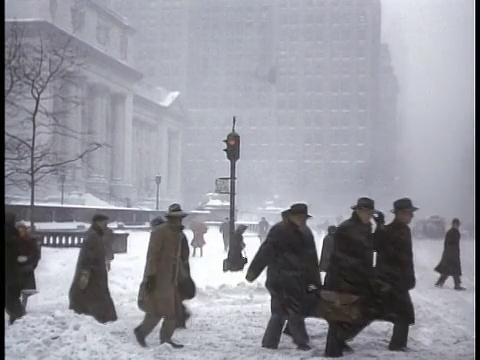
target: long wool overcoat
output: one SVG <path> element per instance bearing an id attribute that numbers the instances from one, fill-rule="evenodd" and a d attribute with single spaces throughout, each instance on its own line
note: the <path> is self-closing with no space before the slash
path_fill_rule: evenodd
<path id="1" fill-rule="evenodd" d="M 105 250 L 103 238 L 103 230 L 94 223 L 87 232 L 86 236 L 79 253 L 75 274 L 69 293 L 70 304 L 69 308 L 80 314 L 92 315 L 98 322 L 103 323 L 117 320 L 117 316 L 114 304 L 109 291 L 108 282 L 108 275 L 105 260 Z M 87 271 L 89 275 L 89 279 L 86 288 L 82 290 L 79 285 L 80 276 L 82 271 Z"/>
<path id="2" fill-rule="evenodd" d="M 182 265 L 182 252 L 183 226 L 177 226 L 169 223 L 165 223 L 155 228 L 151 232 L 144 273 L 142 284 L 152 275 L 155 280 L 154 290 L 151 292 L 141 286 L 139 294 L 139 304 L 141 297 L 142 305 L 142 310 L 148 313 L 163 317 L 172 318 L 176 318 L 176 307 L 178 295 L 177 285 L 179 279 L 188 276 L 185 269 Z"/>

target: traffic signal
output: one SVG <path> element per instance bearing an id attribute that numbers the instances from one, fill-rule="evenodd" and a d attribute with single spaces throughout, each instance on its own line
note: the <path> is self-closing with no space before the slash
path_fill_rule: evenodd
<path id="1" fill-rule="evenodd" d="M 231 161 L 235 161 L 239 160 L 240 154 L 240 138 L 239 134 L 233 131 L 227 135 L 227 139 L 222 141 L 226 143 L 226 149 L 222 150 L 227 153 L 227 158 Z"/>

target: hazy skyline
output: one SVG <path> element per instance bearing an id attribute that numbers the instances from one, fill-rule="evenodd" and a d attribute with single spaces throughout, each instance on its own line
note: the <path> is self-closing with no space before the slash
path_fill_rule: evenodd
<path id="1" fill-rule="evenodd" d="M 436 214 L 452 217 L 457 216 L 473 221 L 474 195 L 473 191 L 474 161 L 474 1 L 468 0 L 382 0 L 382 23 L 383 41 L 390 45 L 393 62 L 400 86 L 399 108 L 402 131 L 401 153 L 403 158 L 404 195 L 411 196 L 422 210 L 421 216 Z"/>

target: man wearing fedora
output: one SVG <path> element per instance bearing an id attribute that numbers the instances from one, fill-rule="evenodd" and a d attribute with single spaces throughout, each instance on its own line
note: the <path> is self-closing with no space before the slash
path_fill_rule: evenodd
<path id="1" fill-rule="evenodd" d="M 175 348 L 182 348 L 183 345 L 173 342 L 172 337 L 177 326 L 178 284 L 190 276 L 182 263 L 182 248 L 183 230 L 182 219 L 188 215 L 181 210 L 180 204 L 171 204 L 165 216 L 167 222 L 152 229 L 146 257 L 146 262 L 143 279 L 139 294 L 142 299 L 142 309 L 145 313 L 144 320 L 134 331 L 137 341 L 142 347 L 146 347 L 145 339 L 163 318 L 163 322 L 160 331 L 160 342 L 168 344 Z"/>
<path id="2" fill-rule="evenodd" d="M 443 254 L 440 263 L 433 269 L 440 274 L 435 286 L 442 288 L 449 276 L 453 277 L 455 290 L 465 290 L 465 288 L 461 286 L 461 277 L 462 273 L 461 269 L 460 252 L 460 233 L 459 228 L 461 223 L 457 217 L 452 220 L 452 225 L 451 229 L 447 231 L 445 237 Z"/>
<path id="3" fill-rule="evenodd" d="M 92 225 L 88 230 L 79 252 L 74 278 L 69 293 L 69 299 L 70 303 L 69 308 L 79 314 L 84 314 L 93 316 L 98 322 L 103 323 L 117 320 L 117 316 L 114 304 L 109 291 L 108 282 L 108 274 L 105 259 L 106 259 L 104 241 L 103 239 L 109 218 L 105 215 L 101 214 L 95 214 L 92 219 Z"/>
<path id="4" fill-rule="evenodd" d="M 377 279 L 386 285 L 387 291 L 381 296 L 384 304 L 382 320 L 391 321 L 394 325 L 392 337 L 388 348 L 393 351 L 405 351 L 407 346 L 409 326 L 414 324 L 415 318 L 413 304 L 408 291 L 415 287 L 416 282 L 414 269 L 411 231 L 409 226 L 418 208 L 414 206 L 410 198 L 402 198 L 393 202 L 393 210 L 394 218 L 392 222 L 384 227 L 382 238 L 376 242 L 377 257 L 375 270 L 377 275 Z"/>
<path id="5" fill-rule="evenodd" d="M 330 257 L 328 268 L 326 273 L 324 289 L 348 293 L 367 299 L 371 298 L 370 286 L 373 276 L 373 241 L 371 221 L 375 212 L 374 200 L 366 197 L 358 198 L 356 205 L 350 207 L 353 211 L 350 218 L 340 223 L 334 235 L 334 250 Z M 342 357 L 344 351 L 352 351 L 345 341 L 351 339 L 365 327 L 368 321 L 355 324 L 349 324 L 330 321 L 327 336 L 325 352 L 325 357 Z"/>
<path id="6" fill-rule="evenodd" d="M 307 219 L 311 217 L 308 213 L 308 208 L 306 204 L 293 204 L 288 210 L 282 213 L 283 220 L 272 227 L 251 263 L 246 276 L 247 281 L 251 282 L 255 280 L 266 267 L 267 269 L 266 286 L 271 296 L 271 316 L 262 340 L 262 348 L 277 349 L 285 322 L 288 320 L 290 334 L 299 350 L 310 350 L 309 339 L 305 326 L 303 305 L 307 303 L 307 288 L 310 283 L 320 288 L 321 284 L 317 253 L 313 236 L 306 224 Z"/>

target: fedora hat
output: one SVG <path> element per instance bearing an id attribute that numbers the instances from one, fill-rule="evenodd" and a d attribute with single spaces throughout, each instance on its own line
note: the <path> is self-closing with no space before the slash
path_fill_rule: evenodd
<path id="1" fill-rule="evenodd" d="M 393 209 L 390 211 L 393 213 L 404 210 L 409 210 L 413 212 L 419 210 L 419 208 L 415 207 L 412 202 L 410 198 L 403 198 L 396 200 L 393 204 Z"/>
<path id="2" fill-rule="evenodd" d="M 354 210 L 358 208 L 366 208 L 371 210 L 375 210 L 375 205 L 374 200 L 367 197 L 360 197 L 355 205 L 351 206 L 351 209 Z"/>
<path id="3" fill-rule="evenodd" d="M 312 216 L 308 214 L 308 207 L 306 204 L 302 203 L 296 203 L 289 206 L 291 207 L 283 212 L 282 211 L 282 215 L 287 215 L 302 214 L 306 216 L 307 218 L 311 218 Z"/>
<path id="4" fill-rule="evenodd" d="M 165 217 L 187 217 L 185 216 L 189 215 L 182 210 L 180 205 L 176 203 L 169 205 L 166 215 L 165 213 Z"/>

